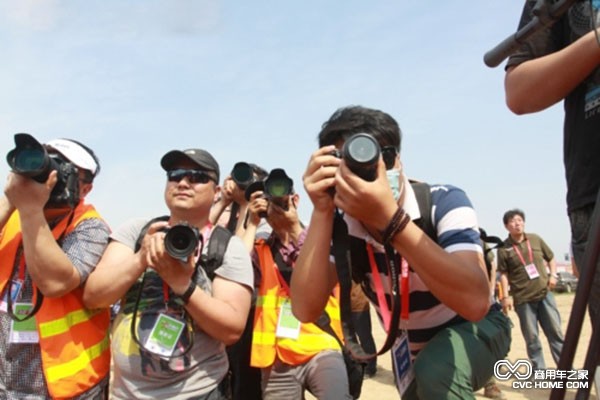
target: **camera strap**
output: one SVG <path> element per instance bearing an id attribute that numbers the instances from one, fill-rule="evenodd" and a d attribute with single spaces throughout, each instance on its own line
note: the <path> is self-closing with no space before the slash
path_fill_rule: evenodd
<path id="1" fill-rule="evenodd" d="M 399 288 L 399 272 L 393 247 L 389 245 L 385 246 L 387 270 L 390 290 L 390 304 L 386 305 L 391 312 L 389 326 L 386 326 L 387 334 L 385 342 L 377 352 L 370 354 L 365 351 L 358 341 L 355 328 L 353 322 L 351 305 L 352 271 L 353 267 L 350 250 L 348 228 L 341 212 L 337 209 L 334 216 L 332 237 L 333 251 L 338 279 L 340 286 L 340 308 L 342 327 L 346 347 L 354 359 L 365 362 L 390 350 L 396 340 L 401 313 L 401 308 Z"/>
<path id="2" fill-rule="evenodd" d="M 42 305 L 44 297 L 43 293 L 39 289 L 32 281 L 32 286 L 34 291 L 33 298 L 36 298 L 32 308 L 24 317 L 20 317 L 15 314 L 13 310 L 13 296 L 11 295 L 13 288 L 13 280 L 11 276 L 7 283 L 7 313 L 12 320 L 18 322 L 23 322 L 33 317 L 40 309 Z M 18 266 L 19 279 L 21 282 L 25 282 L 25 260 L 23 256 L 23 248 L 22 241 L 18 248 L 16 256 L 19 260 L 19 268 Z M 75 214 L 73 207 L 69 213 L 66 225 L 56 240 L 60 247 L 60 245 L 68 228 L 72 222 Z M 59 223 L 57 222 L 52 225 L 51 230 Z"/>

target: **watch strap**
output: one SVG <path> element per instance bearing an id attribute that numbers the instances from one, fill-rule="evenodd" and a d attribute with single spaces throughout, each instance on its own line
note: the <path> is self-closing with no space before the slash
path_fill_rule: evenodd
<path id="1" fill-rule="evenodd" d="M 182 300 L 183 304 L 188 304 L 190 298 L 197 286 L 197 285 L 192 279 L 190 283 L 190 284 L 184 293 L 178 296 L 178 297 Z"/>

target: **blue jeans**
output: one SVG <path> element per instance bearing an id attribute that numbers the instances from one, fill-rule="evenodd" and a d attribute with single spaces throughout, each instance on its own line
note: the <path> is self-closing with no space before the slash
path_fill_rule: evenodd
<path id="1" fill-rule="evenodd" d="M 539 339 L 538 321 L 541 326 L 547 338 L 550 348 L 552 356 L 556 364 L 558 363 L 564 340 L 561 330 L 560 317 L 553 294 L 549 291 L 542 300 L 524 303 L 515 306 L 515 310 L 519 318 L 522 333 L 525 340 L 528 356 L 533 365 L 534 369 L 546 369 L 541 343 Z"/>
<path id="2" fill-rule="evenodd" d="M 590 229 L 592 223 L 591 219 L 594 208 L 593 204 L 571 211 L 569 215 L 572 239 L 571 240 L 573 256 L 581 277 L 587 267 L 584 262 L 584 256 L 585 248 L 588 242 Z M 592 322 L 596 321 L 600 312 L 600 285 L 600 265 L 597 264 L 592 287 L 589 299 L 589 311 Z"/>

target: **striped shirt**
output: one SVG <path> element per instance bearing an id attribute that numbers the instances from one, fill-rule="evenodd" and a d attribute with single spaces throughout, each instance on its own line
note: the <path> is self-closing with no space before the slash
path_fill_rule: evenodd
<path id="1" fill-rule="evenodd" d="M 476 215 L 469 199 L 461 189 L 448 185 L 431 185 L 431 222 L 437 233 L 437 242 L 439 246 L 449 253 L 460 251 L 472 251 L 482 253 L 482 250 Z M 410 312 L 407 327 L 411 351 L 415 355 L 438 332 L 444 328 L 464 320 L 452 310 L 442 303 L 433 295 L 417 273 L 411 268 L 409 272 L 410 294 L 409 300 Z M 370 236 L 363 226 L 356 220 L 346 214 L 344 217 L 348 225 L 348 231 L 354 244 L 360 243 L 372 245 L 377 266 L 386 295 L 389 301 L 389 287 L 384 250 L 383 246 Z M 406 179 L 405 184 L 406 195 L 403 207 L 413 220 L 421 217 L 414 191 Z M 366 272 L 367 281 L 363 286 L 368 297 L 371 301 L 381 319 L 381 315 L 374 284 L 370 265 L 362 265 L 358 267 Z"/>

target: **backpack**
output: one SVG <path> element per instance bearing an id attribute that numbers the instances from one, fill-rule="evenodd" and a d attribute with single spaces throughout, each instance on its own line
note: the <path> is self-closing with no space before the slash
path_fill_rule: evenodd
<path id="1" fill-rule="evenodd" d="M 199 262 L 200 266 L 204 269 L 208 277 L 211 281 L 214 279 L 216 269 L 221 266 L 224 256 L 226 250 L 230 239 L 233 235 L 229 230 L 217 224 L 213 229 L 211 233 L 206 254 L 202 253 Z M 169 216 L 161 216 L 152 219 L 144 225 L 136 242 L 135 247 L 135 252 L 137 252 L 141 246 L 142 240 L 151 224 L 160 221 L 168 221 Z"/>
<path id="2" fill-rule="evenodd" d="M 431 239 L 437 243 L 437 233 L 435 228 L 431 219 L 431 193 L 430 186 L 426 183 L 422 182 L 410 181 L 416 197 L 421 216 L 422 217 L 414 221 Z M 484 259 L 489 278 L 491 277 L 492 261 L 488 255 L 493 250 L 502 246 L 503 242 L 499 237 L 493 236 L 489 236 L 485 230 L 480 227 L 479 230 L 480 234 L 480 238 L 484 253 Z"/>

